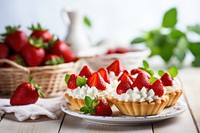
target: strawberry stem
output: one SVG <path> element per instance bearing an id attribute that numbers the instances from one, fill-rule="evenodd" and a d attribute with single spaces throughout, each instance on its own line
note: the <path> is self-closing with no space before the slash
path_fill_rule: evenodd
<path id="1" fill-rule="evenodd" d="M 7 32 L 0 35 L 2 36 L 6 36 L 10 34 L 15 33 L 17 29 L 18 30 L 21 26 L 19 25 L 17 26 L 7 26 L 5 27 L 6 31 Z"/>
<path id="2" fill-rule="evenodd" d="M 37 91 L 40 97 L 43 98 L 44 98 L 44 95 L 41 90 L 43 88 L 39 86 L 37 86 L 39 85 L 35 83 L 32 77 L 29 77 L 28 79 L 28 83 L 30 83 L 33 87 L 34 85 L 34 87 Z"/>
<path id="3" fill-rule="evenodd" d="M 33 46 L 38 48 L 42 48 L 46 47 L 44 41 L 43 43 L 43 39 L 41 38 L 37 39 L 36 37 L 29 37 L 29 43 Z"/>
<path id="4" fill-rule="evenodd" d="M 37 23 L 37 26 L 34 26 L 32 23 L 31 27 L 28 27 L 29 30 L 36 31 L 45 31 L 49 29 L 46 29 L 42 28 L 41 24 L 39 23 Z"/>

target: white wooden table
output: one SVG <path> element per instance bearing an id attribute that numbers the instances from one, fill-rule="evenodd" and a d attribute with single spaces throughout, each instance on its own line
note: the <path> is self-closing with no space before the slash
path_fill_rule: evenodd
<path id="1" fill-rule="evenodd" d="M 176 132 L 185 133 L 195 133 L 199 132 L 200 128 L 200 68 L 185 68 L 179 72 L 179 76 L 182 82 L 184 90 L 184 95 L 180 98 L 187 104 L 188 108 L 184 113 L 176 117 L 156 123 L 146 125 L 130 126 L 117 126 L 103 125 L 91 123 L 86 121 L 82 119 L 76 118 L 63 113 L 58 120 L 52 120 L 46 117 L 43 117 L 37 120 L 33 121 L 29 120 L 25 122 L 17 122 L 13 114 L 7 114 L 0 117 L 0 133 L 58 133 L 56 132 L 63 133 L 74 133 L 78 132 L 85 133 L 93 133 L 97 132 L 99 133 L 103 132 L 107 133 L 114 132 L 133 133 L 131 132 L 148 133 L 178 133 Z"/>

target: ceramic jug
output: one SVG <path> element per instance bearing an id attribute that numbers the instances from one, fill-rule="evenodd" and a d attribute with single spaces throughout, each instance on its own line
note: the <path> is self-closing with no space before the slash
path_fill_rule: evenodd
<path id="1" fill-rule="evenodd" d="M 84 15 L 83 11 L 79 10 L 68 11 L 65 9 L 63 9 L 62 12 L 62 16 L 65 23 L 68 24 L 68 32 L 66 37 L 65 40 L 68 44 L 70 44 L 72 50 L 78 54 L 81 50 L 84 50 L 90 47 L 90 43 L 88 39 L 84 30 Z"/>

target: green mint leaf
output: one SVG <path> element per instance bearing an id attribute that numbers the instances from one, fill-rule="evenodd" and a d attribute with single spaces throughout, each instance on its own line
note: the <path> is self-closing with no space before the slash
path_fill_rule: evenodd
<path id="1" fill-rule="evenodd" d="M 147 61 L 143 60 L 143 65 L 146 70 L 150 69 L 149 68 L 149 63 L 148 65 Z"/>
<path id="2" fill-rule="evenodd" d="M 174 39 L 178 39 L 184 36 L 185 36 L 185 32 L 184 34 L 182 31 L 175 29 L 173 29 L 170 33 L 170 37 Z"/>
<path id="3" fill-rule="evenodd" d="M 167 28 L 171 28 L 175 26 L 177 22 L 177 12 L 176 8 L 171 8 L 171 9 L 167 11 L 164 15 L 162 23 L 162 26 Z"/>
<path id="4" fill-rule="evenodd" d="M 161 49 L 159 50 L 161 50 L 160 53 L 161 58 L 166 62 L 169 62 L 173 54 L 173 50 L 175 45 L 172 43 L 167 42 L 165 43 L 164 43 Z"/>
<path id="5" fill-rule="evenodd" d="M 198 56 L 196 56 L 192 63 L 193 66 L 196 67 L 200 67 L 200 55 Z"/>
<path id="6" fill-rule="evenodd" d="M 85 114 L 90 113 L 90 109 L 88 107 L 84 106 L 85 107 L 80 108 L 80 111 L 84 113 Z"/>
<path id="7" fill-rule="evenodd" d="M 67 84 L 70 78 L 70 74 L 66 74 L 65 79 L 66 84 Z"/>
<path id="8" fill-rule="evenodd" d="M 150 81 L 150 84 L 152 84 L 158 79 L 155 77 L 151 77 L 149 81 Z"/>
<path id="9" fill-rule="evenodd" d="M 145 42 L 145 39 L 141 37 L 138 37 L 134 39 L 131 41 L 131 44 L 136 44 L 140 43 Z"/>
<path id="10" fill-rule="evenodd" d="M 139 69 L 147 71 L 146 70 L 146 69 L 142 67 L 138 67 Z"/>
<path id="11" fill-rule="evenodd" d="M 196 57 L 196 56 L 200 56 L 200 42 L 196 42 L 194 43 L 190 42 L 189 44 L 189 48 L 192 54 Z"/>
<path id="12" fill-rule="evenodd" d="M 174 54 L 180 62 L 183 62 L 184 58 L 185 58 L 188 47 L 188 42 L 186 38 L 184 37 L 182 37 L 178 40 L 177 45 L 174 49 Z"/>
<path id="13" fill-rule="evenodd" d="M 91 22 L 87 16 L 84 17 L 84 22 L 86 26 L 91 27 L 92 26 Z"/>
<path id="14" fill-rule="evenodd" d="M 93 100 L 88 96 L 86 96 L 84 102 L 85 100 L 85 104 L 89 107 L 91 106 Z"/>
<path id="15" fill-rule="evenodd" d="M 151 70 L 146 71 L 152 76 L 154 76 L 154 72 L 155 71 Z"/>
<path id="16" fill-rule="evenodd" d="M 178 70 L 176 66 L 172 66 L 174 67 L 171 67 L 168 71 L 171 77 L 173 78 L 177 76 L 178 72 Z"/>
<path id="17" fill-rule="evenodd" d="M 82 77 L 78 77 L 76 80 L 77 87 L 78 86 L 80 86 L 81 87 L 86 85 L 86 78 L 84 77 L 80 78 Z"/>
<path id="18" fill-rule="evenodd" d="M 190 31 L 194 32 L 198 34 L 200 34 L 200 24 L 197 24 L 193 26 L 189 26 L 187 27 L 188 31 Z"/>
<path id="19" fill-rule="evenodd" d="M 161 78 L 163 76 L 165 72 L 163 70 L 160 70 L 159 69 L 158 74 Z"/>

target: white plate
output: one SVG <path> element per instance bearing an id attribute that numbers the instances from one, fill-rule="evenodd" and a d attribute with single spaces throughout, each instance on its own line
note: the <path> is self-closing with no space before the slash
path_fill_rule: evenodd
<path id="1" fill-rule="evenodd" d="M 175 106 L 167 108 L 164 109 L 160 114 L 152 116 L 136 117 L 123 115 L 115 108 L 117 107 L 113 107 L 113 115 L 111 116 L 95 116 L 87 114 L 84 114 L 78 111 L 76 112 L 70 109 L 70 106 L 72 106 L 68 103 L 61 106 L 62 111 L 68 114 L 69 115 L 84 119 L 85 120 L 91 121 L 97 123 L 105 124 L 120 125 L 135 125 L 151 123 L 167 119 L 174 117 L 182 113 L 186 110 L 186 105 L 182 102 L 177 102 L 177 104 Z"/>

